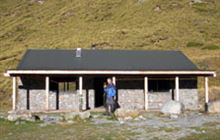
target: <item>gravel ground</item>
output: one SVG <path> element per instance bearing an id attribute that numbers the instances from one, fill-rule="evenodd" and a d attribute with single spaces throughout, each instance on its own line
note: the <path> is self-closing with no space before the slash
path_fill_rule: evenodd
<path id="1" fill-rule="evenodd" d="M 49 137 L 54 140 L 62 138 L 65 139 L 80 139 L 84 140 L 91 139 L 111 139 L 116 140 L 121 139 L 125 140 L 129 139 L 136 140 L 149 140 L 153 139 L 174 140 L 188 136 L 194 134 L 204 134 L 208 133 L 208 130 L 220 130 L 220 114 L 208 114 L 196 112 L 188 111 L 176 118 L 172 118 L 168 116 L 165 116 L 157 112 L 151 112 L 143 113 L 141 118 L 133 120 L 134 119 L 125 121 L 121 120 L 119 121 L 107 116 L 104 116 L 101 112 L 97 113 L 92 113 L 92 118 L 82 123 L 78 123 L 73 121 L 69 122 L 62 122 L 58 123 L 46 124 L 42 122 L 31 123 L 23 122 L 18 121 L 10 123 L 6 121 L 1 121 L 0 128 L 5 134 L 0 135 L 0 139 L 14 139 L 15 135 L 11 135 L 16 133 L 16 140 L 17 139 L 23 139 L 24 135 L 26 139 L 28 139 L 34 136 L 41 136 L 37 138 L 40 140 L 46 139 Z M 5 113 L 0 113 L 0 117 L 3 118 L 5 117 Z M 55 133 L 57 135 L 52 135 Z"/>
<path id="2" fill-rule="evenodd" d="M 119 121 L 109 120 L 102 116 L 97 116 L 91 120 L 95 124 L 111 124 L 111 126 L 126 125 L 129 130 L 135 134 L 132 138 L 133 139 L 143 140 L 152 139 L 173 139 L 173 140 L 177 139 L 193 134 L 206 133 L 206 129 L 220 129 L 220 114 L 207 114 L 196 112 L 186 112 L 177 118 L 173 119 L 168 116 L 164 116 L 158 113 L 154 112 L 150 112 L 143 114 L 143 116 L 145 120 L 139 120 Z"/>

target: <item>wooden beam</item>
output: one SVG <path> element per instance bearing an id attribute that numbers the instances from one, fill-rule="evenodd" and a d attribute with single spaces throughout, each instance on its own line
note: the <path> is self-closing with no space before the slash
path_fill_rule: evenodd
<path id="1" fill-rule="evenodd" d="M 179 101 L 179 77 L 177 75 L 175 78 L 175 91 L 176 97 L 176 101 Z"/>
<path id="2" fill-rule="evenodd" d="M 80 98 L 79 104 L 80 102 L 79 106 L 80 104 L 80 110 L 83 110 L 83 103 L 84 103 L 82 91 L 83 85 L 83 79 L 81 75 L 79 78 L 79 93 L 80 97 L 79 100 Z"/>
<path id="3" fill-rule="evenodd" d="M 144 77 L 144 89 L 145 103 L 145 110 L 148 110 L 148 77 Z"/>
<path id="4" fill-rule="evenodd" d="M 209 92 L 208 81 L 208 77 L 205 77 L 205 103 L 208 104 L 209 100 L 209 93 L 208 90 Z"/>
<path id="5" fill-rule="evenodd" d="M 45 86 L 46 98 L 46 110 L 49 110 L 49 76 L 46 76 L 45 82 Z"/>
<path id="6" fill-rule="evenodd" d="M 136 71 L 138 70 L 130 71 L 126 71 L 118 70 L 114 71 L 106 70 L 9 70 L 3 75 L 7 76 L 19 74 L 59 74 L 73 74 L 77 75 L 86 74 L 107 74 L 122 75 L 120 74 L 127 75 L 125 74 L 130 75 L 187 75 L 204 76 L 211 76 L 216 77 L 216 72 L 214 71 L 200 71 L 202 70 L 194 71 Z"/>
<path id="7" fill-rule="evenodd" d="M 114 75 L 112 78 L 112 82 L 116 87 L 116 77 Z"/>
<path id="8" fill-rule="evenodd" d="M 82 76 L 80 76 L 79 79 L 79 92 L 81 96 L 82 94 L 83 82 Z"/>
<path id="9" fill-rule="evenodd" d="M 13 80 L 12 88 L 12 110 L 15 111 L 16 109 L 16 87 L 17 89 L 16 77 L 13 77 L 13 78 L 12 82 Z"/>

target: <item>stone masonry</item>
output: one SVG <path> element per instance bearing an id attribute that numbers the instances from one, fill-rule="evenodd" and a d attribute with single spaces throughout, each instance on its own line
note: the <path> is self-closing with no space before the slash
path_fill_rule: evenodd
<path id="1" fill-rule="evenodd" d="M 144 90 L 137 90 L 131 89 L 127 89 L 125 90 L 122 89 L 118 90 L 118 102 L 121 108 L 128 109 L 143 110 L 144 108 Z"/>
<path id="2" fill-rule="evenodd" d="M 136 90 L 130 89 L 128 90 L 118 90 L 118 102 L 121 108 L 130 109 L 144 109 L 144 91 L 142 90 Z M 185 109 L 194 110 L 198 109 L 198 93 L 197 89 L 180 89 L 180 102 L 184 103 Z M 149 92 L 148 95 L 148 105 L 149 109 L 160 109 L 163 105 L 165 103 L 172 99 L 172 92 Z"/>
<path id="3" fill-rule="evenodd" d="M 27 110 L 27 107 L 29 107 L 29 110 L 34 112 L 45 111 L 46 106 L 45 77 L 37 77 L 30 80 L 30 76 L 29 78 L 18 78 L 18 89 L 16 102 L 16 106 L 17 110 Z M 55 90 L 50 90 L 49 95 L 49 110 L 57 110 L 57 109 L 65 111 L 65 110 L 78 111 L 80 107 L 80 101 L 83 101 L 82 108 L 83 110 L 95 108 L 95 90 L 92 86 L 92 79 L 91 81 L 84 79 L 84 84 L 89 83 L 91 84 L 90 87 L 82 86 L 86 88 L 83 90 L 82 99 L 80 99 L 79 90 L 72 92 L 61 92 L 59 93 Z M 124 89 L 123 86 L 128 84 L 120 85 L 120 81 L 117 82 L 118 85 L 117 90 L 118 102 L 121 108 L 128 109 L 143 110 L 145 105 L 144 96 L 143 84 L 140 80 L 140 83 L 134 82 L 137 84 L 134 86 L 140 85 L 142 86 L 137 88 L 133 87 L 130 89 Z M 180 87 L 180 100 L 184 105 L 186 109 L 195 110 L 198 106 L 198 93 L 197 89 L 192 87 L 188 88 L 184 87 Z M 149 109 L 160 109 L 163 104 L 168 101 L 173 99 L 172 90 L 162 92 L 155 92 L 149 91 L 148 95 L 148 99 Z M 132 82 L 129 83 L 132 84 Z"/>
<path id="4" fill-rule="evenodd" d="M 29 110 L 35 112 L 45 111 L 46 103 L 46 94 L 45 89 L 31 89 L 33 88 L 28 89 L 24 88 L 23 85 L 23 84 L 19 78 L 18 83 L 18 89 L 16 102 L 17 102 L 16 108 L 19 110 L 23 111 L 27 110 L 28 102 L 28 94 L 29 96 Z M 56 92 L 52 91 L 49 92 L 49 110 L 56 110 L 57 108 L 57 102 L 58 102 L 58 109 L 61 110 L 65 111 L 66 110 L 78 111 L 80 106 L 79 103 L 80 103 L 80 99 L 79 90 L 77 90 L 73 92 L 60 92 L 58 95 L 59 96 L 58 99 L 59 101 L 57 101 L 57 94 Z M 83 101 L 82 109 L 84 110 L 87 109 L 93 109 L 94 107 L 94 90 L 92 89 L 87 90 L 83 89 L 82 99 Z"/>

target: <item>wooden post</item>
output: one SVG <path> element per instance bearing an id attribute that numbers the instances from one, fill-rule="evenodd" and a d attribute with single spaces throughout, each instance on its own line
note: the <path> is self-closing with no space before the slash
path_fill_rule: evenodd
<path id="1" fill-rule="evenodd" d="M 49 76 L 46 76 L 46 81 L 45 82 L 46 86 L 45 84 L 46 88 L 45 87 L 46 94 L 46 110 L 49 110 Z"/>
<path id="2" fill-rule="evenodd" d="M 80 99 L 79 97 L 80 101 L 80 105 L 79 103 L 80 107 L 79 106 L 80 110 L 83 110 L 83 102 L 84 104 L 82 92 L 83 84 L 83 80 L 81 75 L 79 78 L 79 91 Z"/>
<path id="3" fill-rule="evenodd" d="M 175 78 L 175 89 L 176 97 L 176 101 L 179 101 L 179 77 L 177 75 Z"/>
<path id="4" fill-rule="evenodd" d="M 116 84 L 116 77 L 114 75 L 112 78 L 112 82 L 115 86 Z"/>
<path id="5" fill-rule="evenodd" d="M 208 111 L 208 107 L 209 97 L 209 93 L 208 90 L 209 92 L 208 81 L 208 77 L 205 77 L 205 111 Z"/>
<path id="6" fill-rule="evenodd" d="M 144 77 L 144 89 L 145 103 L 145 110 L 148 110 L 148 77 Z"/>
<path id="7" fill-rule="evenodd" d="M 12 90 L 12 110 L 15 111 L 16 109 L 16 90 L 17 86 L 16 81 L 16 77 L 13 77 L 13 81 L 12 88 L 13 92 Z"/>

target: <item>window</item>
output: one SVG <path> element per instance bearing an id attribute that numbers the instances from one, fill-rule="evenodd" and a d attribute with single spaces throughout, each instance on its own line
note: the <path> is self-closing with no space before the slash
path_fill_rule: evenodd
<path id="1" fill-rule="evenodd" d="M 149 91 L 152 92 L 164 92 L 168 91 L 173 88 L 173 81 L 169 79 L 152 79 L 150 80 L 149 81 Z"/>
<path id="2" fill-rule="evenodd" d="M 62 92 L 72 92 L 76 91 L 76 82 L 59 82 L 59 91 Z"/>

